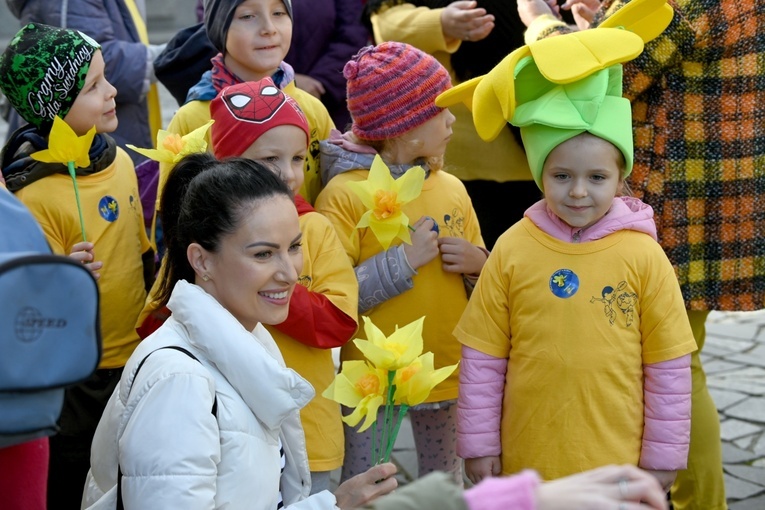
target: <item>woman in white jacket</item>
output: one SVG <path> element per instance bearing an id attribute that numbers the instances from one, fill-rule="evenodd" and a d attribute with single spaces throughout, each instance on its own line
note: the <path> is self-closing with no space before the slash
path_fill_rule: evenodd
<path id="1" fill-rule="evenodd" d="M 287 318 L 289 300 L 302 266 L 298 217 L 289 189 L 275 174 L 255 162 L 238 158 L 220 162 L 207 154 L 184 158 L 173 174 L 197 175 L 179 186 L 181 194 L 187 188 L 179 209 L 167 246 L 165 286 L 160 296 L 169 295 L 170 319 L 134 351 L 99 424 L 92 446 L 91 465 L 83 498 L 83 508 L 115 508 L 119 498 L 126 509 L 251 509 L 274 510 L 283 506 L 295 509 L 356 508 L 396 488 L 395 465 L 383 464 L 338 487 L 334 495 L 326 491 L 310 496 L 310 477 L 299 411 L 314 395 L 313 387 L 295 372 L 285 367 L 279 350 L 262 324 L 278 324 Z"/>

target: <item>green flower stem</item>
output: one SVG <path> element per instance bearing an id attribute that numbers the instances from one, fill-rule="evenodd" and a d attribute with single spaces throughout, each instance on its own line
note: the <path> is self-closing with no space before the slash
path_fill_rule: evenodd
<path id="1" fill-rule="evenodd" d="M 383 422 L 382 432 L 378 456 L 374 458 L 374 463 L 378 464 L 382 461 L 391 432 L 391 424 L 393 413 L 393 400 L 395 392 L 395 386 L 393 382 L 396 372 L 395 370 L 388 370 L 388 385 L 387 396 L 385 404 Z"/>
<path id="2" fill-rule="evenodd" d="M 371 427 L 371 458 L 373 465 L 377 464 L 378 455 L 377 448 L 377 425 L 376 421 Z"/>
<path id="3" fill-rule="evenodd" d="M 401 404 L 399 408 L 398 416 L 396 420 L 395 426 L 389 439 L 386 450 L 385 455 L 382 462 L 389 462 L 395 442 L 404 418 L 409 408 L 406 404 Z"/>
<path id="4" fill-rule="evenodd" d="M 83 216 L 78 187 L 76 179 L 75 169 L 73 160 L 66 163 L 67 165 L 68 171 L 72 179 L 75 194 L 77 209 L 78 209 L 80 225 L 83 239 L 83 241 L 87 241 L 86 236 Z"/>
<path id="5" fill-rule="evenodd" d="M 416 231 L 417 230 L 410 225 L 407 225 L 408 229 L 413 232 L 414 232 Z"/>

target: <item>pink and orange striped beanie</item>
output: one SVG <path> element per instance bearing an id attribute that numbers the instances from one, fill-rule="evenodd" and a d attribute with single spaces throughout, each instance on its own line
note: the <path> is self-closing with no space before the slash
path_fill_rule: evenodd
<path id="1" fill-rule="evenodd" d="M 419 126 L 439 114 L 443 109 L 435 105 L 436 97 L 451 87 L 450 76 L 444 67 L 433 57 L 408 44 L 393 42 L 386 42 L 379 45 L 362 48 L 344 67 L 343 73 L 347 81 L 347 105 L 353 121 L 352 132 L 364 140 L 382 140 L 397 137 Z"/>

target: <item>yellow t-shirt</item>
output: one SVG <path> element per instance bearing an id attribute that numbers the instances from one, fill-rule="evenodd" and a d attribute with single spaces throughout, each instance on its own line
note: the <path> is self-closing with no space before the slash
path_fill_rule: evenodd
<path id="1" fill-rule="evenodd" d="M 696 350 L 676 276 L 660 245 L 646 234 L 625 230 L 591 242 L 575 244 L 559 241 L 540 230 L 526 217 L 500 237 L 487 262 L 470 301 L 454 333 L 463 344 L 495 357 L 509 358 L 502 408 L 501 430 L 503 474 L 511 474 L 526 468 L 538 470 L 543 479 L 553 479 L 612 463 L 638 464 L 644 423 L 643 365 L 675 359 Z"/>
<path id="2" fill-rule="evenodd" d="M 330 471 L 342 466 L 344 457 L 344 435 L 339 404 L 320 395 L 331 383 L 336 375 L 331 350 L 310 347 L 288 336 L 272 326 L 265 326 L 274 338 L 287 365 L 309 381 L 316 391 L 316 397 L 301 410 L 301 419 L 306 438 L 306 444 L 311 471 Z M 309 212 L 299 217 L 302 234 L 303 269 L 298 282 L 312 292 L 323 294 L 338 308 L 352 318 L 357 319 L 358 289 L 355 273 L 346 256 L 342 245 L 328 219 L 316 212 Z"/>
<path id="3" fill-rule="evenodd" d="M 434 355 L 436 369 L 459 362 L 461 349 L 452 332 L 468 301 L 462 275 L 443 271 L 440 256 L 436 258 L 421 268 L 413 278 L 413 288 L 372 308 L 365 312 L 386 335 L 392 333 L 396 325 L 403 326 L 421 317 L 426 316 L 423 330 L 424 352 L 431 351 Z M 463 185 L 457 178 L 445 172 L 430 172 L 418 198 L 402 207 L 412 224 L 422 216 L 430 216 L 438 222 L 441 236 L 461 237 L 478 246 L 484 247 L 472 205 Z M 370 228 L 356 229 L 356 225 L 366 209 L 359 198 L 345 185 L 349 181 L 361 181 L 367 178 L 369 170 L 354 170 L 337 175 L 331 179 L 317 199 L 316 209 L 327 216 L 334 226 L 354 267 L 383 250 Z M 435 402 L 457 398 L 458 375 L 456 371 L 432 391 L 426 402 Z M 341 360 L 365 359 L 355 346 L 351 342 L 341 349 Z M 358 337 L 363 338 L 363 331 L 359 331 Z M 394 245 L 400 244 L 401 240 L 394 240 Z"/>
<path id="4" fill-rule="evenodd" d="M 140 340 L 135 329 L 136 319 L 143 306 L 146 295 L 143 274 L 142 254 L 150 248 L 144 226 L 137 180 L 132 161 L 122 149 L 118 148 L 115 161 L 101 172 L 77 178 L 87 240 L 93 243 L 96 259 L 103 262 L 98 283 L 100 295 L 100 315 L 103 343 L 103 355 L 99 368 L 115 368 L 123 366 Z M 73 245 L 83 240 L 72 181 L 67 174 L 55 174 L 41 179 L 18 191 L 16 195 L 31 211 L 42 227 L 54 253 L 68 255 Z"/>
<path id="5" fill-rule="evenodd" d="M 330 132 L 334 125 L 328 112 L 320 100 L 295 86 L 294 82 L 290 82 L 282 91 L 296 100 L 304 113 L 310 128 L 310 138 L 309 149 L 304 166 L 305 176 L 303 187 L 300 194 L 310 203 L 314 202 L 321 188 L 319 157 L 319 142 L 329 138 Z M 167 129 L 168 132 L 184 135 L 210 121 L 210 100 L 203 101 L 192 101 L 182 106 L 173 117 Z M 160 163 L 160 177 L 157 198 L 157 208 L 166 177 L 172 168 L 172 164 Z M 210 133 L 208 129 L 206 140 L 210 149 Z"/>
<path id="6" fill-rule="evenodd" d="M 491 142 L 485 142 L 478 135 L 474 125 L 471 112 L 464 105 L 460 104 L 449 108 L 456 118 L 451 140 L 446 149 L 444 170 L 456 176 L 463 181 L 482 180 L 499 182 L 532 180 L 526 156 L 520 144 L 508 129 L 503 129 L 497 138 Z M 371 17 L 375 42 L 396 41 L 407 43 L 433 56 L 449 71 L 453 84 L 457 83 L 451 64 L 451 55 L 459 49 L 462 41 L 445 39 L 441 22 L 442 9 L 433 9 L 426 7 L 416 7 L 411 4 L 406 3 L 385 9 Z"/>

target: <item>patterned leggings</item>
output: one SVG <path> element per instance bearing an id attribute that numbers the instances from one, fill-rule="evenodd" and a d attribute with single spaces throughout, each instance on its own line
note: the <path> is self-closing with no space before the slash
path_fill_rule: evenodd
<path id="1" fill-rule="evenodd" d="M 410 409 L 407 413 L 411 423 L 418 460 L 418 477 L 434 471 L 442 471 L 452 474 L 456 483 L 462 487 L 462 462 L 456 453 L 456 420 L 457 408 L 456 402 L 437 409 Z M 341 482 L 363 472 L 371 467 L 371 428 L 360 434 L 356 429 L 345 425 L 345 461 L 342 469 Z M 377 427 L 383 420 L 382 413 L 378 413 Z M 353 410 L 343 407 L 343 415 L 348 414 Z M 378 441 L 381 434 L 381 427 L 379 425 L 377 435 Z"/>

